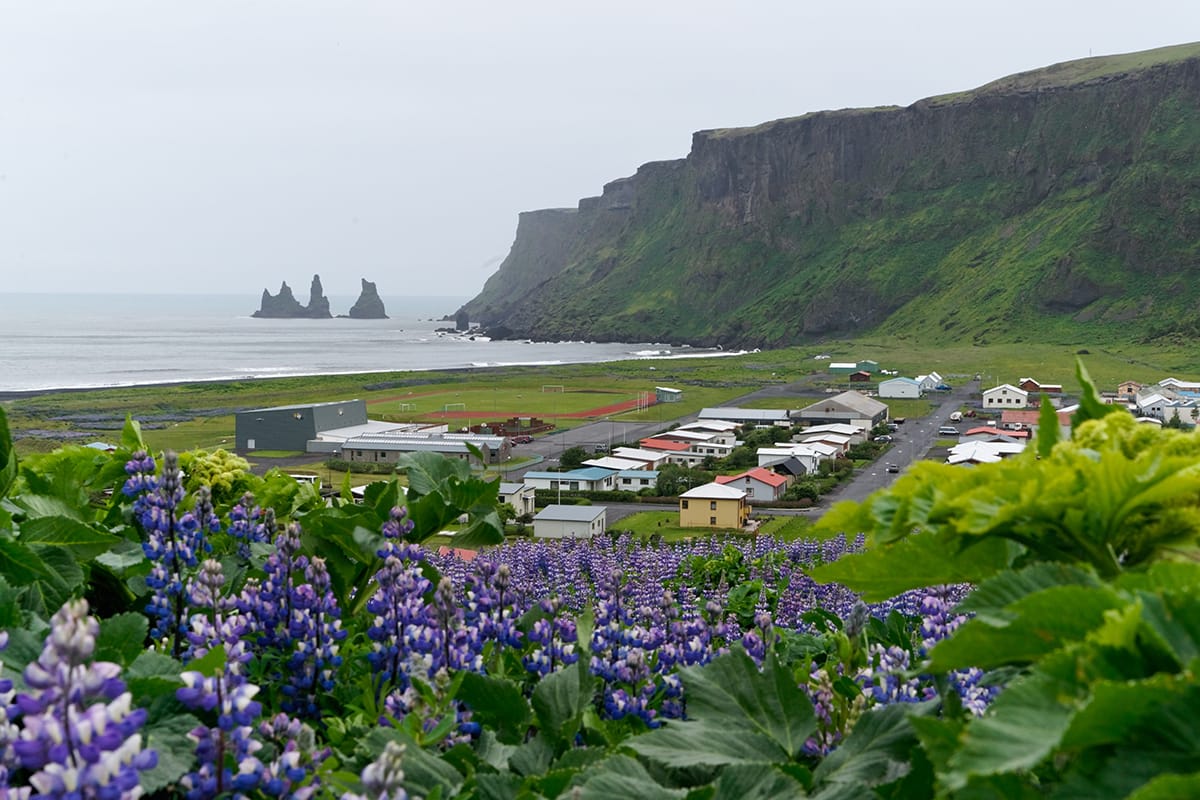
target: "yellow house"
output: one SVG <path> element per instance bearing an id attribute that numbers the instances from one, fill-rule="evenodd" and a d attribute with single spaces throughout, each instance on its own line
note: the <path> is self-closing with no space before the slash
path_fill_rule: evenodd
<path id="1" fill-rule="evenodd" d="M 710 483 L 692 489 L 679 496 L 680 508 L 680 527 L 743 528 L 747 521 L 750 513 L 746 491 L 731 486 L 714 483 Z"/>

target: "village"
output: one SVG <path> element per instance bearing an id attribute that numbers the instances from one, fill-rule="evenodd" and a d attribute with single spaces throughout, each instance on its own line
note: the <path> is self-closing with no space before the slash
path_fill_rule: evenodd
<path id="1" fill-rule="evenodd" d="M 1022 453 L 1038 430 L 1042 400 L 1048 401 L 1065 436 L 1076 408 L 1061 386 L 1026 377 L 982 389 L 980 376 L 956 376 L 954 388 L 937 371 L 904 378 L 871 361 L 829 363 L 826 369 L 830 382 L 824 397 L 797 408 L 710 407 L 627 442 L 589 445 L 572 464 L 541 456 L 521 457 L 536 442 L 550 441 L 556 426 L 536 417 L 516 417 L 453 430 L 448 422 L 397 422 L 369 418 L 365 401 L 347 400 L 247 410 L 236 414 L 236 445 L 238 452 L 295 451 L 323 455 L 351 468 L 388 473 L 405 453 L 433 452 L 499 472 L 499 501 L 510 506 L 514 518 L 531 523 L 534 538 L 589 538 L 608 530 L 611 521 L 604 499 L 636 496 L 676 504 L 679 527 L 715 531 L 755 530 L 754 509 L 810 508 L 810 498 L 795 504 L 797 481 L 833 473 L 870 490 L 884 486 L 917 460 L 934 459 L 965 467 L 996 462 Z M 1104 402 L 1122 406 L 1143 423 L 1192 427 L 1200 416 L 1200 384 L 1170 377 L 1150 386 L 1127 380 L 1100 395 Z M 717 472 L 710 481 L 671 493 L 660 491 L 659 478 L 666 465 Z M 731 470 L 721 468 L 754 430 L 756 443 L 769 431 L 773 436 L 753 448 L 754 466 Z M 889 402 L 924 399 L 937 403 L 925 418 L 911 420 L 890 414 Z M 684 390 L 657 386 L 645 403 L 678 404 Z"/>

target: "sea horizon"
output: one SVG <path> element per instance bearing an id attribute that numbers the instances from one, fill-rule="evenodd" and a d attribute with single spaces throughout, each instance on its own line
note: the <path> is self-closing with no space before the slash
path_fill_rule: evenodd
<path id="1" fill-rule="evenodd" d="M 265 319 L 252 317 L 259 300 L 236 294 L 6 292 L 0 298 L 0 397 L 21 397 L 40 393 L 334 375 L 460 370 L 735 354 L 656 343 L 535 342 L 530 340 L 491 340 L 486 337 L 439 332 L 453 313 L 470 298 L 457 296 L 382 296 L 389 320 L 360 320 L 338 315 L 328 319 Z M 328 295 L 334 314 L 346 312 L 358 296 Z"/>

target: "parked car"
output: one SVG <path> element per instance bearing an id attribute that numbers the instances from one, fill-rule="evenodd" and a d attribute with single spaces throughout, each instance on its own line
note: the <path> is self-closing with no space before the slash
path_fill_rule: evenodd
<path id="1" fill-rule="evenodd" d="M 527 444 L 533 442 L 533 437 L 528 435 L 520 435 L 512 437 L 511 441 L 515 444 Z"/>
<path id="2" fill-rule="evenodd" d="M 951 436 L 958 436 L 959 432 L 957 428 L 949 426 L 943 426 L 938 429 L 938 435 Z"/>
<path id="3" fill-rule="evenodd" d="M 884 434 L 873 437 L 875 442 L 880 442 L 889 443 L 893 441 L 893 437 L 890 435 Z"/>
<path id="4" fill-rule="evenodd" d="M 899 473 L 900 469 L 898 465 L 892 464 L 888 464 L 885 470 L 889 473 Z"/>
<path id="5" fill-rule="evenodd" d="M 892 422 L 897 425 L 901 425 L 906 422 L 906 418 L 902 417 L 897 418 L 893 418 Z"/>

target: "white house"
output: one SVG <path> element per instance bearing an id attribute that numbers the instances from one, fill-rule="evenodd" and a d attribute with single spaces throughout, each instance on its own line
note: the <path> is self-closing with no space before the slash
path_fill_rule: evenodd
<path id="1" fill-rule="evenodd" d="M 697 416 L 700 421 L 719 420 L 733 422 L 740 424 L 752 424 L 758 426 L 766 426 L 777 425 L 790 428 L 791 422 L 788 410 L 768 409 L 751 409 L 735 407 L 716 407 L 702 409 Z"/>
<path id="2" fill-rule="evenodd" d="M 786 489 L 789 482 L 788 478 L 763 468 L 758 467 L 736 475 L 728 476 L 718 476 L 714 479 L 715 483 L 732 486 L 741 489 L 746 492 L 748 499 L 762 501 L 773 501 L 778 500 Z"/>
<path id="3" fill-rule="evenodd" d="M 834 434 L 848 437 L 851 445 L 865 442 L 867 430 L 864 426 L 844 423 L 833 423 L 829 424 L 810 426 L 793 436 L 793 441 L 799 442 L 804 441 L 815 435 L 824 434 Z"/>
<path id="4" fill-rule="evenodd" d="M 647 462 L 634 459 L 629 459 L 612 456 L 606 456 L 598 458 L 582 461 L 582 465 L 586 467 L 597 467 L 619 471 L 628 470 L 647 469 Z"/>
<path id="5" fill-rule="evenodd" d="M 615 476 L 615 488 L 620 490 L 637 492 L 646 489 L 656 489 L 659 474 L 658 470 L 637 469 L 621 471 Z"/>
<path id="6" fill-rule="evenodd" d="M 516 511 L 518 516 L 525 514 L 532 514 L 535 510 L 535 487 L 526 483 L 506 482 L 501 481 L 499 485 L 499 502 L 511 505 Z"/>
<path id="7" fill-rule="evenodd" d="M 617 458 L 643 462 L 643 469 L 653 470 L 668 462 L 667 454 L 661 451 L 648 450 L 639 448 L 618 447 L 613 450 L 612 455 Z"/>
<path id="8" fill-rule="evenodd" d="M 983 409 L 1014 409 L 1025 408 L 1028 403 L 1028 392 L 1015 386 L 1006 383 L 983 391 Z"/>
<path id="9" fill-rule="evenodd" d="M 930 392 L 935 391 L 936 387 L 945 383 L 943 377 L 935 371 L 931 371 L 929 374 L 916 376 L 915 380 L 918 384 L 922 392 Z"/>
<path id="10" fill-rule="evenodd" d="M 920 397 L 922 392 L 921 386 L 916 380 L 905 377 L 897 377 L 880 382 L 878 386 L 878 396 L 882 398 L 907 398 L 916 399 Z"/>
<path id="11" fill-rule="evenodd" d="M 600 506 L 552 505 L 546 507 L 533 518 L 534 538 L 567 538 L 590 539 L 606 529 L 606 507 Z"/>
<path id="12" fill-rule="evenodd" d="M 613 477 L 617 471 L 595 467 L 588 467 L 565 472 L 533 471 L 525 473 L 524 481 L 538 489 L 572 491 L 611 491 L 614 487 Z"/>
<path id="13" fill-rule="evenodd" d="M 839 453 L 847 453 L 851 444 L 851 437 L 843 435 L 830 433 L 820 433 L 811 436 L 805 437 L 801 444 L 809 445 L 818 444 L 828 445 L 836 448 Z"/>

